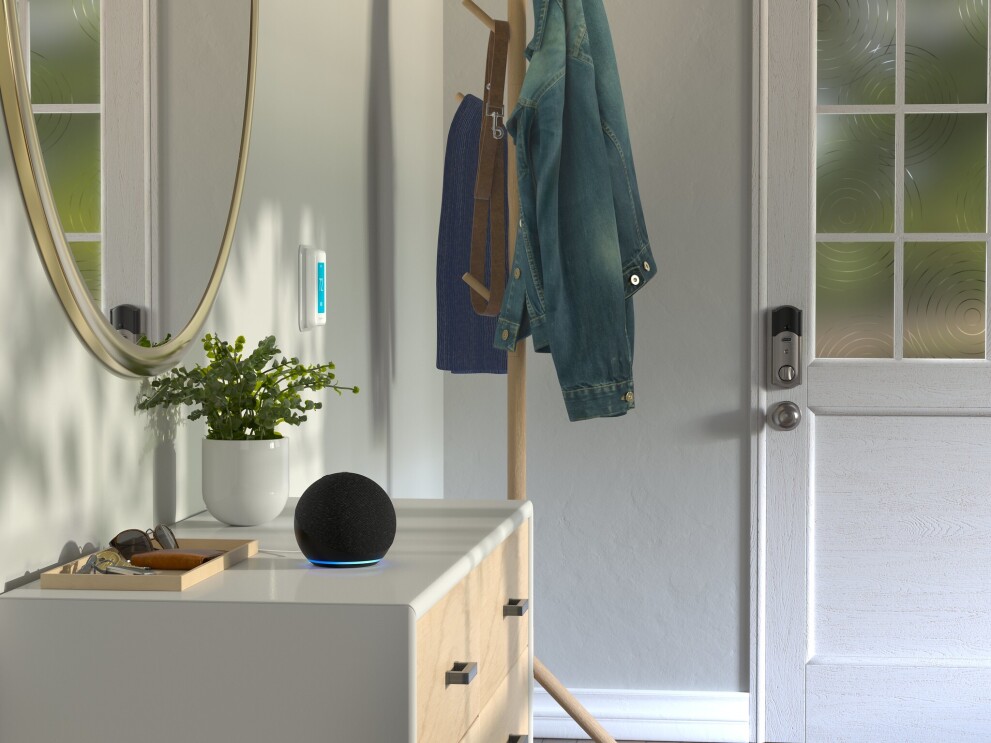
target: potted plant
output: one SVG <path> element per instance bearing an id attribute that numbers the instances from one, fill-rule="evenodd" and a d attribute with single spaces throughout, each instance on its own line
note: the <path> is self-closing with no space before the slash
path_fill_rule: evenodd
<path id="1" fill-rule="evenodd" d="M 244 355 L 245 338 L 240 335 L 232 344 L 208 333 L 202 340 L 209 364 L 188 369 L 180 365 L 152 381 L 149 390 L 140 396 L 137 409 L 148 410 L 158 407 L 190 406 L 189 420 L 206 419 L 207 435 L 203 442 L 202 480 L 204 501 L 211 514 L 224 523 L 245 526 L 264 523 L 276 517 L 283 509 L 288 497 L 289 440 L 276 429 L 283 424 L 298 426 L 307 420 L 307 413 L 322 408 L 322 403 L 302 398 L 302 392 L 329 389 L 358 393 L 358 388 L 336 384 L 333 363 L 304 365 L 296 358 L 283 357 L 274 336 L 264 338 L 251 353 Z"/>

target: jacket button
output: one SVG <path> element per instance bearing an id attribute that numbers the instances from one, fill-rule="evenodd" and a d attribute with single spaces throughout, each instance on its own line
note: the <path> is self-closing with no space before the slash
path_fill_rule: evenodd
<path id="1" fill-rule="evenodd" d="M 628 391 L 623 397 L 623 401 L 624 400 L 628 403 L 632 403 L 634 399 L 634 394 L 632 391 Z"/>
<path id="2" fill-rule="evenodd" d="M 639 275 L 635 274 L 633 274 L 630 278 L 630 282 L 633 286 L 637 286 L 641 283 L 641 279 Z"/>
<path id="3" fill-rule="evenodd" d="M 503 341 L 508 340 L 509 335 L 509 331 L 505 329 L 501 332 L 501 337 Z"/>
<path id="4" fill-rule="evenodd" d="M 521 271 L 519 267 L 515 267 L 513 273 L 515 279 L 519 279 L 521 276 Z"/>
<path id="5" fill-rule="evenodd" d="M 645 261 L 643 263 L 643 267 L 645 271 L 649 272 L 651 269 L 649 262 Z"/>

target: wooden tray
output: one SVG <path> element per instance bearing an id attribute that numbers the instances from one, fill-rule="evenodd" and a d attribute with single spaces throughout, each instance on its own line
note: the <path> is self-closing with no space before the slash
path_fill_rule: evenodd
<path id="1" fill-rule="evenodd" d="M 141 576 L 93 574 L 81 574 L 77 572 L 86 562 L 89 556 L 85 556 L 42 573 L 40 581 L 41 588 L 89 590 L 144 591 L 182 591 L 258 553 L 258 541 L 239 539 L 179 539 L 179 547 L 189 549 L 217 549 L 226 550 L 224 554 L 187 571 L 173 571 L 157 570 L 154 574 Z"/>

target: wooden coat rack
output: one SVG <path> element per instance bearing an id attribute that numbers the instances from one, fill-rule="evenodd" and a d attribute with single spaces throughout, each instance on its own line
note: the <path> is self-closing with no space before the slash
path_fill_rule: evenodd
<path id="1" fill-rule="evenodd" d="M 526 341 L 522 340 L 517 343 L 516 350 L 508 353 L 507 364 L 507 483 L 508 499 L 523 501 L 526 497 Z M 507 0 L 507 19 L 510 31 L 505 107 L 507 115 L 515 109 L 526 71 L 525 52 L 526 24 L 525 0 Z M 535 656 L 534 661 L 534 678 L 596 743 L 617 743 L 614 739 L 555 676 Z M 511 227 L 519 223 L 520 209 L 515 158 L 511 153 L 507 160 L 508 223 Z M 462 5 L 493 33 L 496 22 L 472 0 L 462 0 Z M 488 300 L 488 289 L 467 272 L 462 278 L 475 291 Z M 508 242 L 508 265 L 512 266 L 515 250 L 515 241 L 511 236 Z"/>

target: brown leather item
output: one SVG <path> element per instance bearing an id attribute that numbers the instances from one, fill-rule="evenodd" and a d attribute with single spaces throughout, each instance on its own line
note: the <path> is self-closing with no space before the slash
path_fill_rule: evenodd
<path id="1" fill-rule="evenodd" d="M 131 557 L 130 562 L 133 566 L 164 570 L 188 570 L 198 566 L 209 560 L 224 554 L 223 550 L 169 549 L 160 549 L 136 554 Z"/>
<path id="2" fill-rule="evenodd" d="M 505 191 L 506 187 L 506 149 L 504 143 L 506 132 L 503 122 L 505 114 L 503 102 L 510 32 L 508 22 L 495 20 L 495 29 L 490 35 L 488 48 L 484 105 L 480 136 L 478 166 L 475 186 L 471 249 L 469 273 L 484 286 L 487 236 L 490 236 L 489 272 L 490 280 L 488 300 L 471 289 L 472 308 L 478 315 L 495 316 L 499 314 L 505 289 L 507 252 Z"/>

